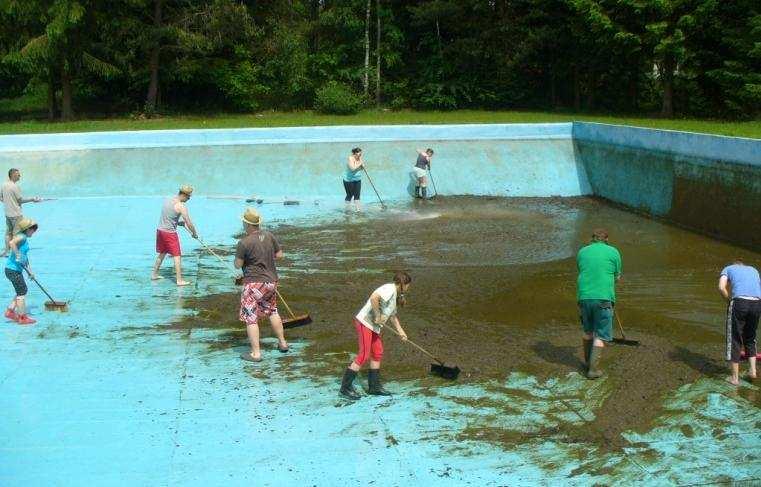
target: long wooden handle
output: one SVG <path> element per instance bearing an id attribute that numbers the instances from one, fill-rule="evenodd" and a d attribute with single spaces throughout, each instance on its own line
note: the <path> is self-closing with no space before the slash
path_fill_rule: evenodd
<path id="1" fill-rule="evenodd" d="M 406 342 L 415 347 L 419 350 L 434 360 L 438 363 L 443 366 L 444 362 L 439 359 L 416 343 L 408 339 L 407 338 Z M 392 328 L 381 325 L 381 328 L 387 329 L 398 336 L 402 337 L 397 331 Z"/>
<path id="2" fill-rule="evenodd" d="M 382 207 L 383 208 L 387 207 L 386 206 L 380 196 L 366 169 L 363 164 L 362 168 L 376 195 Z"/>
<path id="3" fill-rule="evenodd" d="M 28 268 L 24 265 L 22 265 L 23 269 L 27 272 L 27 274 L 37 285 L 52 302 L 55 303 L 57 302 L 46 290 L 33 275 L 29 272 Z"/>
<path id="4" fill-rule="evenodd" d="M 276 288 L 275 291 L 280 300 L 282 301 L 290 315 L 291 315 L 291 318 L 296 319 L 295 315 L 283 297 Z"/>
<path id="5" fill-rule="evenodd" d="M 618 313 L 615 312 L 615 310 L 614 310 L 614 314 L 618 325 L 622 335 L 623 339 L 626 339 L 625 333 L 619 317 L 618 318 Z"/>

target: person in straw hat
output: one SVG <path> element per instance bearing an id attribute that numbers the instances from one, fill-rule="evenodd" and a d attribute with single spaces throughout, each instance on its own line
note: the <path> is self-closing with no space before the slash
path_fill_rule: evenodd
<path id="1" fill-rule="evenodd" d="M 153 269 L 151 280 L 163 279 L 158 272 L 165 257 L 168 253 L 173 257 L 176 277 L 176 284 L 181 287 L 191 283 L 182 278 L 181 253 L 179 238 L 177 232 L 177 225 L 185 225 L 190 232 L 193 238 L 197 238 L 197 233 L 185 204 L 191 197 L 194 188 L 189 185 L 183 185 L 179 190 L 177 195 L 166 199 L 163 204 L 156 234 L 156 250 L 158 254 Z"/>
<path id="2" fill-rule="evenodd" d="M 245 323 L 251 350 L 240 355 L 242 359 L 251 362 L 258 362 L 262 360 L 259 339 L 258 319 L 263 316 L 268 316 L 273 331 L 277 337 L 279 351 L 283 353 L 288 352 L 289 348 L 284 336 L 283 324 L 277 309 L 277 290 L 278 276 L 275 261 L 284 255 L 279 243 L 271 233 L 260 228 L 262 218 L 254 208 L 247 208 L 242 217 L 245 235 L 237 244 L 234 264 L 235 268 L 243 270 L 243 286 L 240 303 L 239 320 Z"/>
<path id="3" fill-rule="evenodd" d="M 25 268 L 31 277 L 33 275 L 28 259 L 29 246 L 28 240 L 38 229 L 38 224 L 29 218 L 23 218 L 18 221 L 14 230 L 14 236 L 10 239 L 9 244 L 11 251 L 6 259 L 5 274 L 13 286 L 16 294 L 5 311 L 5 317 L 16 322 L 21 325 L 31 325 L 37 321 L 27 315 L 25 299 L 27 292 L 27 286 L 23 274 Z"/>

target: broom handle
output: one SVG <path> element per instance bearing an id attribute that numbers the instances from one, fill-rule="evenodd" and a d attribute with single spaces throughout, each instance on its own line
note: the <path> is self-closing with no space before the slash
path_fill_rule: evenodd
<path id="1" fill-rule="evenodd" d="M 237 278 L 237 271 L 227 262 L 223 259 L 208 246 L 205 244 L 201 238 L 197 236 L 196 238 L 202 246 L 218 259 L 233 272 L 233 276 Z M 281 301 L 282 301 L 291 317 L 295 319 L 295 315 L 285 300 L 276 288 L 275 290 L 277 295 Z"/>
<path id="2" fill-rule="evenodd" d="M 57 302 L 45 289 L 33 275 L 29 272 L 28 268 L 24 265 L 22 265 L 23 269 L 27 272 L 28 275 L 37 285 L 52 302 L 55 303 Z"/>
<path id="3" fill-rule="evenodd" d="M 412 345 L 425 354 L 434 360 L 438 363 L 443 366 L 444 363 L 432 354 L 411 340 L 407 339 L 406 342 Z M 386 327 L 385 325 L 381 325 L 381 327 L 389 330 L 396 335 L 402 337 L 397 331 L 390 327 Z"/>
<path id="4" fill-rule="evenodd" d="M 434 196 L 438 196 L 438 192 L 436 187 L 435 182 L 433 178 L 431 168 L 429 162 L 428 169 L 429 176 L 430 178 L 433 186 L 434 192 Z"/>
<path id="5" fill-rule="evenodd" d="M 623 339 L 626 340 L 626 338 L 624 330 L 619 317 L 618 315 L 619 314 L 614 311 L 614 314 L 618 325 L 622 335 Z"/>
<path id="6" fill-rule="evenodd" d="M 380 196 L 375 186 L 366 169 L 363 164 L 362 168 L 375 193 L 382 207 L 382 208 L 386 208 L 386 206 Z"/>
<path id="7" fill-rule="evenodd" d="M 237 272 L 234 267 L 231 266 L 228 262 L 223 259 L 206 244 L 197 234 L 194 238 L 210 253 L 214 256 L 224 265 L 232 272 L 233 277 L 237 278 Z M 185 225 L 181 225 L 189 234 L 190 232 Z"/>
<path id="8" fill-rule="evenodd" d="M 284 305 L 291 316 L 292 319 L 296 319 L 295 315 L 283 297 L 276 288 L 275 291 L 277 295 Z"/>

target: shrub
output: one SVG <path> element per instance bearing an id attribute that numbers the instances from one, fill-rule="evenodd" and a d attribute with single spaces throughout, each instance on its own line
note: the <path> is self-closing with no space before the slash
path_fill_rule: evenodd
<path id="1" fill-rule="evenodd" d="M 315 110 L 321 113 L 344 115 L 355 114 L 359 112 L 362 107 L 363 103 L 361 96 L 354 92 L 349 86 L 335 81 L 331 81 L 316 91 Z"/>

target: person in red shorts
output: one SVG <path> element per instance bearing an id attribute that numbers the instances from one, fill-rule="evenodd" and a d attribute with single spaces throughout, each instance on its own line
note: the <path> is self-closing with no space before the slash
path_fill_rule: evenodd
<path id="1" fill-rule="evenodd" d="M 282 258 L 284 254 L 278 242 L 271 233 L 260 228 L 262 218 L 254 208 L 247 208 L 243 214 L 242 219 L 246 235 L 237 244 L 234 264 L 235 268 L 243 270 L 243 286 L 240 303 L 239 320 L 245 323 L 251 349 L 241 355 L 241 359 L 251 362 L 258 362 L 262 360 L 259 339 L 258 319 L 266 315 L 278 340 L 278 350 L 283 353 L 289 352 L 289 348 L 284 336 L 283 324 L 277 309 L 277 289 L 278 277 L 275 260 Z"/>
<path id="2" fill-rule="evenodd" d="M 362 308 L 354 318 L 353 322 L 358 338 L 358 354 L 345 370 L 341 385 L 340 392 L 344 397 L 353 400 L 361 398 L 353 386 L 353 382 L 362 366 L 369 357 L 370 367 L 368 377 L 368 393 L 372 395 L 392 395 L 381 386 L 379 370 L 383 353 L 383 345 L 381 337 L 381 332 L 387 321 L 391 320 L 402 340 L 406 340 L 407 336 L 397 316 L 397 307 L 405 305 L 405 294 L 409 289 L 412 278 L 408 273 L 399 271 L 395 273 L 392 283 L 385 284 L 376 289 Z"/>
<path id="3" fill-rule="evenodd" d="M 158 254 L 153 269 L 151 279 L 155 280 L 163 278 L 157 273 L 167 253 L 173 257 L 176 277 L 176 286 L 185 286 L 191 283 L 182 278 L 181 253 L 179 238 L 177 232 L 177 225 L 185 225 L 193 237 L 197 239 L 197 233 L 185 204 L 191 197 L 194 188 L 188 185 L 183 185 L 176 196 L 167 198 L 163 203 L 159 222 L 156 234 L 156 250 Z"/>

